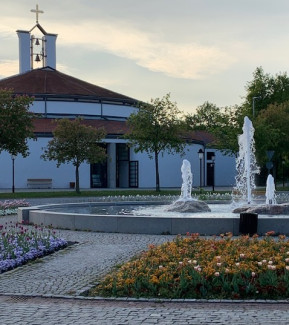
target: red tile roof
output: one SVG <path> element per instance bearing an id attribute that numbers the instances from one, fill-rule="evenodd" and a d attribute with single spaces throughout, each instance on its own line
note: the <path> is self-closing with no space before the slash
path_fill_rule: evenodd
<path id="1" fill-rule="evenodd" d="M 82 123 L 88 126 L 91 126 L 97 128 L 104 128 L 107 135 L 116 135 L 121 136 L 128 133 L 129 129 L 128 125 L 125 121 L 103 120 L 94 120 L 83 120 Z M 34 132 L 39 133 L 51 133 L 55 130 L 57 123 L 57 119 L 47 118 L 38 118 L 33 121 L 34 125 Z M 208 133 L 204 131 L 198 131 L 194 132 L 190 132 L 185 135 L 185 139 L 189 141 L 196 142 L 204 144 L 207 144 L 213 141 L 213 137 Z"/>
<path id="2" fill-rule="evenodd" d="M 6 88 L 13 89 L 15 93 L 19 94 L 38 95 L 53 95 L 66 96 L 87 96 L 102 99 L 117 101 L 137 102 L 137 100 L 129 97 L 89 83 L 65 74 L 49 67 L 36 69 L 0 80 L 0 88 Z"/>

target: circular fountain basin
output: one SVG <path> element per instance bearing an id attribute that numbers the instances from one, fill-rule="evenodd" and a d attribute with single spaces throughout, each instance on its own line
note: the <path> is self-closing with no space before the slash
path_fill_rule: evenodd
<path id="1" fill-rule="evenodd" d="M 166 211 L 167 202 L 93 202 L 89 203 L 74 203 L 45 205 L 30 207 L 18 208 L 18 218 L 19 222 L 30 223 L 63 229 L 93 231 L 98 232 L 132 233 L 147 234 L 174 234 L 199 233 L 202 235 L 217 235 L 222 233 L 231 232 L 235 235 L 239 235 L 239 226 L 240 216 L 231 212 L 232 209 L 230 204 L 208 204 L 212 212 L 184 213 L 170 212 Z M 259 216 L 258 225 L 258 233 L 263 234 L 269 231 L 275 231 L 276 233 L 289 234 L 289 216 L 282 215 L 276 216 L 265 216 Z"/>

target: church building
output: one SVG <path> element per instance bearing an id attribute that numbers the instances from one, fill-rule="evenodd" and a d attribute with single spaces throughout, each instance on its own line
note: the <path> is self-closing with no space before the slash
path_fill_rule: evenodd
<path id="1" fill-rule="evenodd" d="M 97 128 L 103 127 L 107 133 L 103 142 L 108 156 L 106 162 L 91 165 L 85 163 L 80 166 L 80 189 L 95 188 L 155 188 L 155 172 L 154 161 L 150 159 L 146 153 L 135 153 L 123 136 L 128 130 L 126 119 L 136 110 L 138 100 L 98 86 L 60 72 L 56 67 L 56 46 L 57 34 L 48 34 L 38 21 L 38 14 L 42 13 L 37 6 L 35 10 L 30 10 L 36 13 L 36 25 L 29 31 L 17 30 L 19 41 L 19 74 L 0 80 L 0 88 L 8 88 L 18 95 L 26 94 L 35 98 L 30 110 L 38 116 L 34 121 L 34 129 L 36 140 L 28 140 L 30 155 L 24 159 L 21 155 L 11 158 L 7 152 L 0 153 L 0 188 L 13 188 L 17 189 L 28 188 L 70 188 L 74 187 L 75 169 L 72 164 L 65 164 L 57 168 L 55 161 L 45 161 L 40 158 L 44 148 L 52 138 L 57 119 L 82 117 L 85 124 Z M 164 154 L 160 156 L 159 166 L 160 170 L 160 184 L 162 188 L 180 187 L 182 182 L 180 170 L 183 158 L 189 160 L 192 166 L 193 180 L 193 187 L 206 186 L 232 186 L 235 182 L 235 157 L 224 156 L 221 152 L 208 147 L 212 137 L 203 132 L 195 132 L 191 138 L 187 140 L 185 156 Z"/>

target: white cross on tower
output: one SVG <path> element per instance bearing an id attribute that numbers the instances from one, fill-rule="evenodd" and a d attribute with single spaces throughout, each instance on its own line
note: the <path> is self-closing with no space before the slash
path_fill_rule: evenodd
<path id="1" fill-rule="evenodd" d="M 38 25 L 38 14 L 40 13 L 44 13 L 44 12 L 38 9 L 38 4 L 36 4 L 36 10 L 34 9 L 31 10 L 31 12 L 36 13 L 36 22 Z"/>

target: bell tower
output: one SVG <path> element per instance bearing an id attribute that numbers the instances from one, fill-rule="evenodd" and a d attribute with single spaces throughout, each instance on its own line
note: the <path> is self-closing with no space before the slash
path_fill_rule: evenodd
<path id="1" fill-rule="evenodd" d="M 56 42 L 57 34 L 53 34 L 47 33 L 39 23 L 38 19 L 40 13 L 45 13 L 39 9 L 37 4 L 35 9 L 33 9 L 30 11 L 36 14 L 36 23 L 33 28 L 29 31 L 19 30 L 16 31 L 18 35 L 19 41 L 19 73 L 23 73 L 39 67 L 46 67 L 48 66 L 56 70 Z"/>

